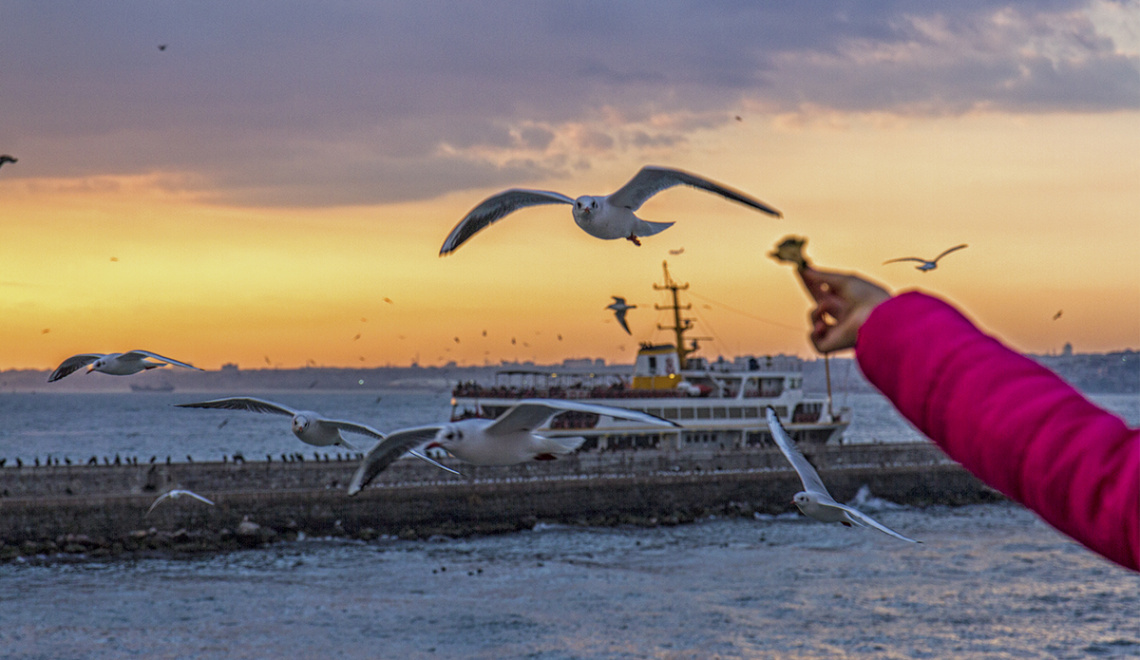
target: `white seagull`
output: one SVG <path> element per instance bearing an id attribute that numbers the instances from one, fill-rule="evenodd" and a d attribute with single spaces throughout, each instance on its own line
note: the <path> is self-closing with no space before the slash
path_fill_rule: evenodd
<path id="1" fill-rule="evenodd" d="M 623 329 L 629 334 L 631 333 L 626 320 L 626 314 L 628 310 L 637 308 L 637 305 L 628 305 L 623 297 L 615 296 L 611 296 L 615 302 L 605 307 L 614 311 L 616 319 Z"/>
<path id="2" fill-rule="evenodd" d="M 804 515 L 823 522 L 839 522 L 847 526 L 871 527 L 901 540 L 913 543 L 920 543 L 894 531 L 879 523 L 869 516 L 856 509 L 836 502 L 829 493 L 816 471 L 794 444 L 782 426 L 773 408 L 769 405 L 766 409 L 766 416 L 770 431 L 776 443 L 798 474 L 805 490 L 795 494 L 793 502 Z"/>
<path id="3" fill-rule="evenodd" d="M 966 243 L 947 249 L 932 260 L 927 260 L 917 257 L 909 257 L 893 259 L 884 262 L 884 265 L 890 263 L 906 261 L 915 261 L 920 263 L 915 268 L 924 272 L 932 270 L 937 267 L 937 262 L 943 257 L 955 251 L 968 247 Z"/>
<path id="4" fill-rule="evenodd" d="M 473 418 L 447 423 L 422 426 L 395 431 L 368 452 L 356 472 L 348 489 L 348 495 L 355 495 L 393 461 L 410 448 L 422 445 L 426 448 L 441 447 L 461 461 L 477 466 L 497 466 L 518 464 L 532 460 L 551 460 L 574 451 L 585 441 L 582 437 L 547 437 L 534 432 L 557 414 L 567 411 L 584 412 L 656 426 L 679 427 L 676 423 L 659 417 L 631 410 L 555 399 L 522 399 L 496 419 Z"/>
<path id="5" fill-rule="evenodd" d="M 174 489 L 159 496 L 152 504 L 145 515 L 149 515 L 161 502 L 167 499 L 177 499 L 182 496 L 188 496 L 212 506 L 216 504 L 210 500 L 191 491 L 182 489 Z"/>
<path id="6" fill-rule="evenodd" d="M 86 366 L 88 374 L 94 371 L 112 375 L 130 375 L 146 370 L 163 367 L 168 364 L 201 371 L 201 369 L 190 364 L 171 359 L 152 352 L 141 350 L 133 350 L 125 353 L 112 353 L 108 354 L 92 353 L 75 355 L 64 360 L 49 377 L 48 382 L 54 382 Z M 153 363 L 147 359 L 159 361 Z"/>
<path id="7" fill-rule="evenodd" d="M 296 437 L 307 444 L 320 447 L 337 445 L 355 451 L 356 447 L 350 444 L 341 437 L 340 431 L 356 433 L 379 439 L 385 439 L 384 434 L 368 426 L 347 421 L 328 419 L 313 411 L 295 409 L 271 401 L 248 397 L 233 397 L 193 403 L 175 404 L 179 407 L 239 410 L 288 416 L 292 417 L 292 430 Z"/>
<path id="8" fill-rule="evenodd" d="M 341 446 L 356 452 L 356 447 L 349 443 L 340 435 L 341 431 L 369 436 L 379 440 L 385 440 L 385 434 L 371 427 L 353 422 L 326 418 L 313 411 L 297 410 L 271 401 L 248 397 L 233 397 L 186 404 L 175 404 L 179 407 L 241 410 L 282 415 L 292 417 L 291 431 L 302 441 L 312 446 Z M 413 450 L 408 453 L 450 472 L 459 474 L 454 470 L 437 462 L 418 451 Z"/>
<path id="9" fill-rule="evenodd" d="M 551 204 L 570 204 L 575 223 L 588 234 L 604 240 L 626 239 L 640 246 L 639 237 L 659 233 L 674 223 L 646 222 L 634 214 L 649 198 L 662 191 L 678 185 L 686 185 L 711 192 L 777 217 L 783 217 L 779 211 L 742 193 L 696 175 L 679 170 L 647 165 L 621 188 L 610 195 L 596 196 L 583 196 L 573 199 L 558 192 L 524 189 L 511 189 L 495 194 L 478 204 L 458 223 L 445 240 L 440 251 L 441 256 L 452 253 L 474 234 L 509 214 L 523 207 Z"/>

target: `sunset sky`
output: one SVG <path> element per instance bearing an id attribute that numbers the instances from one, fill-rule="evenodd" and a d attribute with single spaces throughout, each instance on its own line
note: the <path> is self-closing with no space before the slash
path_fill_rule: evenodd
<path id="1" fill-rule="evenodd" d="M 1068 341 L 1080 353 L 1140 347 L 1140 2 L 1075 1 L 1013 2 L 700 2 L 261 3 L 227 2 L 0 3 L 0 152 L 20 159 L 0 167 L 0 368 L 51 369 L 70 354 L 146 349 L 204 367 L 372 366 L 595 358 L 631 362 L 639 342 L 670 339 L 658 330 L 662 260 L 688 290 L 705 356 L 775 353 L 813 356 L 806 334 L 809 304 L 790 269 L 765 256 L 786 234 L 808 236 L 808 254 L 818 265 L 862 272 L 896 291 L 918 287 L 946 297 L 1019 351 L 1056 352 Z M 640 209 L 641 218 L 677 223 L 642 244 L 594 239 L 577 228 L 566 205 L 523 209 L 481 232 L 448 257 L 437 256 L 443 240 L 469 208 L 510 186 L 553 190 L 572 196 L 612 193 L 646 163 L 686 169 L 753 195 L 785 213 L 778 220 L 690 187 L 665 190 Z M 958 243 L 970 244 L 927 274 L 888 258 L 934 255 Z M 635 303 L 627 336 L 605 308 L 614 294 Z"/>

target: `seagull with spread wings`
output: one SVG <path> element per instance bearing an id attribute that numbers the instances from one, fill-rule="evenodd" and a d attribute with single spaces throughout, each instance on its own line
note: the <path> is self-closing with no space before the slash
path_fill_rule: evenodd
<path id="1" fill-rule="evenodd" d="M 152 352 L 141 350 L 133 350 L 125 353 L 112 353 L 108 354 L 94 353 L 75 355 L 64 360 L 49 377 L 48 382 L 57 381 L 86 366 L 88 374 L 94 371 L 111 375 L 130 375 L 143 371 L 167 366 L 168 364 L 201 371 L 201 369 L 190 364 L 171 359 Z"/>
<path id="2" fill-rule="evenodd" d="M 802 482 L 804 490 L 794 495 L 793 502 L 804 515 L 823 522 L 838 522 L 847 526 L 871 527 L 901 540 L 913 543 L 920 543 L 888 528 L 864 513 L 852 507 L 839 503 L 833 499 L 815 469 L 795 445 L 782 426 L 774 409 L 770 405 L 766 409 L 766 417 L 771 434 L 779 448 L 792 465 Z"/>
<path id="3" fill-rule="evenodd" d="M 627 324 L 626 318 L 626 314 L 630 309 L 634 309 L 638 306 L 627 304 L 625 298 L 617 296 L 611 296 L 614 302 L 605 308 L 613 310 L 616 319 L 627 334 L 632 334 Z"/>
<path id="4" fill-rule="evenodd" d="M 350 483 L 348 495 L 355 495 L 399 456 L 414 447 L 441 448 L 465 463 L 481 466 L 511 465 L 534 460 L 551 460 L 574 451 L 585 441 L 582 437 L 552 437 L 536 432 L 558 414 L 567 411 L 584 412 L 656 427 L 679 427 L 676 423 L 656 416 L 627 409 L 556 399 L 522 399 L 496 419 L 472 418 L 446 423 L 422 426 L 395 431 L 368 452 Z"/>
<path id="5" fill-rule="evenodd" d="M 495 194 L 479 203 L 455 226 L 442 245 L 440 255 L 450 254 L 476 233 L 511 213 L 525 207 L 553 204 L 571 204 L 574 222 L 588 234 L 604 240 L 626 239 L 640 246 L 639 237 L 655 235 L 674 223 L 644 221 L 634 214 L 646 201 L 658 193 L 675 186 L 684 185 L 710 192 L 776 217 L 782 217 L 780 211 L 745 194 L 694 174 L 674 169 L 647 165 L 622 187 L 612 194 L 599 196 L 582 196 L 575 199 L 558 192 L 526 189 L 511 189 Z"/>
<path id="6" fill-rule="evenodd" d="M 945 256 L 955 251 L 968 247 L 968 244 L 961 244 L 946 250 L 934 258 L 930 260 L 923 259 L 918 257 L 908 257 L 893 259 L 884 262 L 884 265 L 895 262 L 910 261 L 920 262 L 916 269 L 925 272 L 935 269 L 939 260 Z"/>

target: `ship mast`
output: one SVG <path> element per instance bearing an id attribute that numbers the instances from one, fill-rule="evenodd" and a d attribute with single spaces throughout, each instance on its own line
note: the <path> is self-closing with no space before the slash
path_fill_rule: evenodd
<path id="1" fill-rule="evenodd" d="M 692 319 L 681 317 L 682 310 L 691 310 L 691 304 L 681 305 L 679 301 L 679 291 L 689 289 L 689 283 L 681 285 L 676 283 L 670 276 L 667 261 L 663 261 L 664 279 L 665 285 L 652 284 L 655 290 L 669 290 L 671 293 L 672 305 L 653 305 L 657 311 L 669 310 L 673 312 L 673 326 L 657 326 L 659 330 L 670 330 L 674 332 L 680 370 L 687 368 L 687 356 L 698 349 L 694 348 L 685 348 L 684 333 L 692 328 Z"/>

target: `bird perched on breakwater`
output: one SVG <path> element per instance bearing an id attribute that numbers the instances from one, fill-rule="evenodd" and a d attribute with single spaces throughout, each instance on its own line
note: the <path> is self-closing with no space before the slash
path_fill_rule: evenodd
<path id="1" fill-rule="evenodd" d="M 838 522 L 847 526 L 872 527 L 884 533 L 904 541 L 915 543 L 919 542 L 895 532 L 857 509 L 835 502 L 813 466 L 797 448 L 782 426 L 774 409 L 769 405 L 766 409 L 766 417 L 770 431 L 777 445 L 800 477 L 804 490 L 794 495 L 793 502 L 804 515 L 823 522 Z"/>
<path id="2" fill-rule="evenodd" d="M 440 255 L 450 254 L 479 231 L 518 209 L 532 206 L 554 204 L 568 204 L 572 206 L 573 219 L 580 228 L 590 235 L 605 240 L 626 239 L 640 246 L 639 237 L 654 235 L 670 227 L 673 223 L 649 222 L 637 217 L 635 213 L 646 201 L 658 193 L 675 186 L 684 185 L 711 192 L 776 217 L 782 217 L 781 211 L 742 193 L 697 175 L 679 170 L 647 165 L 615 193 L 599 196 L 583 196 L 573 199 L 559 192 L 527 189 L 511 189 L 497 193 L 479 203 L 455 226 L 442 245 Z"/>
<path id="3" fill-rule="evenodd" d="M 946 250 L 934 258 L 930 260 L 923 259 L 918 257 L 908 257 L 893 259 L 884 262 L 884 265 L 891 263 L 906 261 L 914 261 L 919 262 L 919 266 L 914 267 L 918 270 L 926 272 L 937 268 L 937 262 L 945 256 L 955 251 L 968 247 L 968 244 L 962 244 Z"/>
<path id="4" fill-rule="evenodd" d="M 54 382 L 86 366 L 88 374 L 94 371 L 111 375 L 130 375 L 143 371 L 163 367 L 168 364 L 201 371 L 198 367 L 144 350 L 134 350 L 124 353 L 100 354 L 96 353 L 78 354 L 64 360 L 49 377 L 48 382 Z"/>
<path id="5" fill-rule="evenodd" d="M 160 503 L 168 499 L 177 499 L 183 496 L 187 496 L 205 503 L 214 507 L 215 503 L 208 499 L 191 491 L 183 489 L 173 489 L 159 496 L 152 504 L 145 515 L 149 515 Z"/>
<path id="6" fill-rule="evenodd" d="M 617 296 L 611 296 L 614 302 L 605 308 L 613 310 L 616 320 L 627 334 L 632 334 L 627 324 L 626 318 L 626 314 L 630 309 L 634 309 L 638 306 L 627 304 L 625 298 Z"/>
<path id="7" fill-rule="evenodd" d="M 426 449 L 437 447 L 444 449 L 461 461 L 474 465 L 510 465 L 535 460 L 551 460 L 574 451 L 585 441 L 582 437 L 548 437 L 535 432 L 557 414 L 567 411 L 583 412 L 662 427 L 679 427 L 676 423 L 659 417 L 631 410 L 564 400 L 546 399 L 522 399 L 496 419 L 472 418 L 441 424 L 421 426 L 392 432 L 365 455 L 350 484 L 348 494 L 355 495 L 391 463 L 410 449 L 422 445 Z"/>

